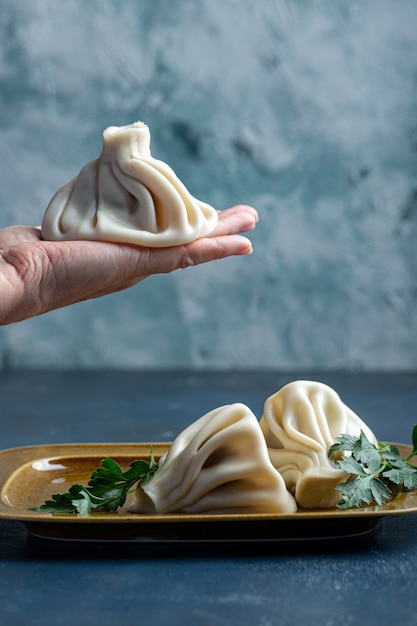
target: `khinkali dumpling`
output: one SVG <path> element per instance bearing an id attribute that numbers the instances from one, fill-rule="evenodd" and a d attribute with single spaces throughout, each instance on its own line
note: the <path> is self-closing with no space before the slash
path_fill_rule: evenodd
<path id="1" fill-rule="evenodd" d="M 214 409 L 193 423 L 177 436 L 167 453 L 161 458 L 158 470 L 150 481 L 138 486 L 135 499 L 128 510 L 138 513 L 291 513 L 296 511 L 295 499 L 287 490 L 283 479 L 270 462 L 267 447 L 257 419 L 248 407 L 239 402 Z"/>
<path id="2" fill-rule="evenodd" d="M 282 476 L 290 492 L 294 494 L 299 506 L 305 508 L 329 508 L 337 505 L 342 494 L 334 488 L 338 484 L 347 480 L 347 475 L 328 456 L 329 448 L 341 434 L 359 435 L 362 430 L 371 442 L 376 443 L 376 438 L 364 422 L 348 407 L 344 404 L 337 393 L 327 385 L 311 381 L 295 381 L 285 386 L 266 400 L 260 425 L 265 437 L 272 463 Z"/>
<path id="3" fill-rule="evenodd" d="M 53 197 L 45 213 L 42 225 L 42 235 L 45 240 L 68 240 L 84 239 L 127 243 L 151 247 L 163 247 L 184 244 L 209 234 L 217 225 L 218 215 L 214 208 L 194 198 L 167 164 L 152 157 L 150 151 L 150 130 L 143 122 L 120 127 L 108 127 L 103 134 L 103 148 L 99 158 L 86 164 L 75 178 L 62 187 Z"/>

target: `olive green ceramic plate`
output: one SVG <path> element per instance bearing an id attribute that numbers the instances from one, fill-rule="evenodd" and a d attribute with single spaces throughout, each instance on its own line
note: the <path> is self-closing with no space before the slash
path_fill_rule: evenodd
<path id="1" fill-rule="evenodd" d="M 86 483 L 92 472 L 99 466 L 102 459 L 108 456 L 116 460 L 126 470 L 131 461 L 140 458 L 149 459 L 150 444 L 101 443 L 97 444 L 59 444 L 16 448 L 0 451 L 0 519 L 17 520 L 25 524 L 31 534 L 49 539 L 99 541 L 268 541 L 318 539 L 365 534 L 374 530 L 379 520 L 386 515 L 417 513 L 417 492 L 402 493 L 386 505 L 346 510 L 300 510 L 294 514 L 229 514 L 219 515 L 191 514 L 177 514 L 153 515 L 128 513 L 127 506 L 115 513 L 96 512 L 88 516 L 43 513 L 28 510 L 40 505 L 54 493 L 64 493 L 74 483 Z M 169 443 L 153 443 L 153 447 L 156 459 L 169 449 Z M 399 445 L 401 453 L 405 456 L 412 450 L 409 446 Z"/>

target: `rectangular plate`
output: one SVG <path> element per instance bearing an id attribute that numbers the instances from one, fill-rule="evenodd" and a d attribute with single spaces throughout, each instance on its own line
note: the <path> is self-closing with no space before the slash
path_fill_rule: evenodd
<path id="1" fill-rule="evenodd" d="M 373 531 L 381 517 L 417 512 L 417 491 L 402 493 L 385 505 L 351 509 L 300 510 L 293 514 L 226 514 L 222 515 L 188 514 L 170 514 L 158 515 L 129 513 L 126 506 L 115 513 L 97 512 L 87 516 L 72 514 L 53 514 L 31 511 L 30 507 L 39 506 L 54 493 L 64 493 L 74 483 L 86 483 L 103 458 L 112 457 L 126 470 L 133 460 L 141 458 L 148 459 L 151 444 L 157 459 L 169 449 L 170 443 L 138 444 L 114 443 L 99 443 L 95 444 L 57 444 L 16 448 L 0 451 L 0 519 L 11 519 L 23 522 L 31 534 L 50 539 L 89 541 L 139 541 L 143 542 L 180 541 L 271 541 L 321 539 L 364 534 Z M 411 452 L 411 447 L 397 444 L 403 457 Z"/>

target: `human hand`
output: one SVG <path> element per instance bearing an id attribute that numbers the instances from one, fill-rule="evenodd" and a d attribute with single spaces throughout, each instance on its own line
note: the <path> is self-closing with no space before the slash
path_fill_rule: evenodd
<path id="1" fill-rule="evenodd" d="M 250 254 L 252 250 L 251 243 L 247 238 L 237 234 L 253 230 L 258 219 L 256 210 L 243 204 L 219 212 L 219 223 L 211 235 L 188 244 L 166 248 L 151 248 L 93 241 L 67 241 L 55 242 L 42 240 L 40 229 L 28 226 L 12 226 L 0 230 L 0 324 L 12 323 L 81 301 L 98 297 L 130 287 L 153 274 L 165 273 L 229 256 Z"/>

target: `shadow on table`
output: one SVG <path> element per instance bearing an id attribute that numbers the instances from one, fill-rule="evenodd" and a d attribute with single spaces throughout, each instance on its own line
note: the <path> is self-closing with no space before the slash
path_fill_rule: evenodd
<path id="1" fill-rule="evenodd" d="M 191 558 L 248 557 L 305 555 L 366 553 L 383 549 L 387 551 L 398 549 L 399 544 L 408 542 L 415 537 L 416 515 L 406 520 L 382 520 L 373 531 L 361 535 L 308 540 L 270 540 L 242 541 L 206 542 L 202 541 L 184 542 L 161 541 L 147 542 L 73 542 L 42 539 L 28 535 L 26 541 L 27 557 L 37 559 L 134 559 L 143 558 L 150 559 Z"/>
<path id="2" fill-rule="evenodd" d="M 382 551 L 386 554 L 392 551 L 404 550 L 417 543 L 416 523 L 417 515 L 410 515 L 382 519 L 373 531 L 359 535 L 349 536 L 341 536 L 323 539 L 264 540 L 260 536 L 257 540 L 235 541 L 127 541 L 75 541 L 53 540 L 36 537 L 29 534 L 22 524 L 15 522 L 4 522 L 0 528 L 0 560 L 91 560 L 150 559 L 237 558 L 283 556 L 350 554 L 348 555 Z"/>

